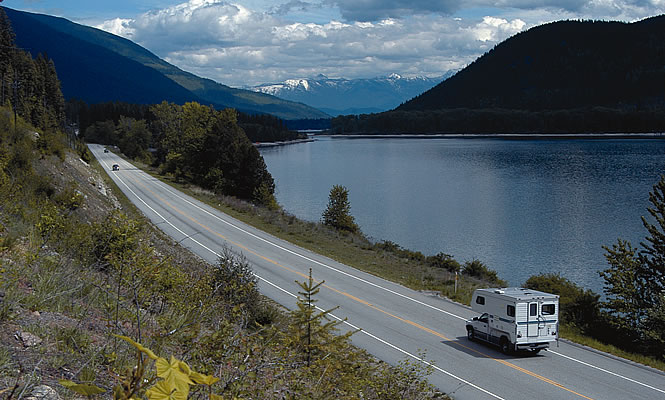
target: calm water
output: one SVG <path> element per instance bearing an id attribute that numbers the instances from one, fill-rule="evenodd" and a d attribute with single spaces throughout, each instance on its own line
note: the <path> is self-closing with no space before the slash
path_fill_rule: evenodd
<path id="1" fill-rule="evenodd" d="M 389 240 L 427 255 L 443 252 L 453 255 L 460 262 L 479 258 L 512 285 L 520 285 L 531 275 L 547 272 L 557 272 L 583 286 L 602 293 L 602 283 L 597 271 L 607 268 L 601 246 L 614 244 L 619 236 L 637 245 L 646 235 L 639 216 L 647 215 L 648 194 L 665 170 L 665 141 L 649 140 L 565 140 L 419 139 L 343 139 L 321 138 L 315 142 L 260 150 L 276 183 L 276 197 L 287 211 L 306 220 L 318 221 L 327 204 L 327 199 L 331 186 L 338 184 L 348 187 L 352 213 L 364 233 L 375 240 Z"/>

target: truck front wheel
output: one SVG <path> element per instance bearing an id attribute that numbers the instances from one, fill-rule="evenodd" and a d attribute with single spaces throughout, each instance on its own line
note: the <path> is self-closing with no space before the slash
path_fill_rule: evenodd
<path id="1" fill-rule="evenodd" d="M 468 340 L 473 341 L 475 338 L 474 329 L 470 327 L 468 327 L 467 330 L 467 336 Z"/>

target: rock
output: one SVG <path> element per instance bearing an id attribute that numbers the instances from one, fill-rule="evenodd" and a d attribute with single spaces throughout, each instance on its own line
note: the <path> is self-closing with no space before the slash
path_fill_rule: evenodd
<path id="1" fill-rule="evenodd" d="M 57 392 L 52 388 L 46 385 L 41 385 L 34 388 L 30 396 L 26 397 L 26 400 L 60 400 L 61 398 Z"/>
<path id="2" fill-rule="evenodd" d="M 31 333 L 27 332 L 21 332 L 23 331 L 15 333 L 15 338 L 20 341 L 21 341 L 24 347 L 31 347 L 36 346 L 42 343 L 42 339 L 35 335 Z"/>

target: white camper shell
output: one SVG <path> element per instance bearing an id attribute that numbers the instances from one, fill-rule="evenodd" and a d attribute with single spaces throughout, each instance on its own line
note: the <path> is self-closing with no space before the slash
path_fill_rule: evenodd
<path id="1" fill-rule="evenodd" d="M 559 304 L 559 296 L 539 291 L 522 288 L 491 288 L 474 290 L 471 305 L 474 311 L 481 313 L 481 317 L 476 317 L 466 322 L 467 335 L 469 340 L 480 339 L 498 345 L 504 353 L 520 350 L 525 350 L 536 353 L 549 347 L 552 342 L 558 340 Z"/>

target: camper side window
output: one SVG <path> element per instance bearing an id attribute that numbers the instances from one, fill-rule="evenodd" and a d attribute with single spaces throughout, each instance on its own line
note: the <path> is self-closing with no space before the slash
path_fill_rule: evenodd
<path id="1" fill-rule="evenodd" d="M 553 315 L 555 312 L 555 305 L 553 304 L 546 304 L 542 305 L 542 314 L 545 315 Z"/>
<path id="2" fill-rule="evenodd" d="M 476 303 L 482 305 L 486 304 L 485 303 L 485 298 L 482 296 L 478 296 L 476 299 Z"/>
<path id="3" fill-rule="evenodd" d="M 532 316 L 536 316 L 538 315 L 537 310 L 538 304 L 536 303 L 531 303 L 529 306 L 529 315 Z"/>
<path id="4" fill-rule="evenodd" d="M 507 315 L 510 317 L 515 317 L 515 306 L 511 305 L 507 305 Z"/>

